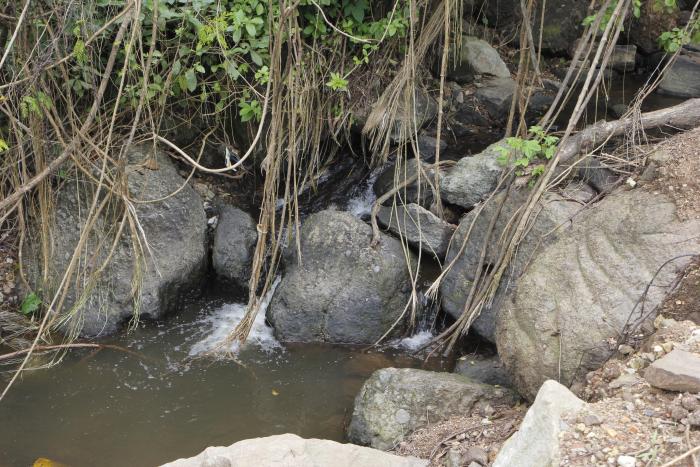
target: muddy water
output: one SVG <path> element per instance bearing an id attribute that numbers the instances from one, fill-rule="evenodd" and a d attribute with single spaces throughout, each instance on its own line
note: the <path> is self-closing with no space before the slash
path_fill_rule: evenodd
<path id="1" fill-rule="evenodd" d="M 304 436 L 342 440 L 344 426 L 352 408 L 352 401 L 366 378 L 376 369 L 389 366 L 420 367 L 422 362 L 395 348 L 367 353 L 351 348 L 307 345 L 282 347 L 260 320 L 251 339 L 255 342 L 241 350 L 238 363 L 212 360 L 201 356 L 241 317 L 243 308 L 217 297 L 204 302 L 189 304 L 178 314 L 164 322 L 142 326 L 129 335 L 104 342 L 125 347 L 134 353 L 110 350 L 70 352 L 62 364 L 51 369 L 29 373 L 14 387 L 0 406 L 0 466 L 27 466 L 41 456 L 73 466 L 152 466 L 180 457 L 193 455 L 210 445 L 227 445 L 246 438 L 289 432 Z M 432 361 L 429 368 L 438 369 L 442 364 Z M 404 341 L 409 346 L 416 342 Z"/>

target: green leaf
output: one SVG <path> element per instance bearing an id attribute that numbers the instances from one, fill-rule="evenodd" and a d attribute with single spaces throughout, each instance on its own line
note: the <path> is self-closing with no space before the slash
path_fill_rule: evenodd
<path id="1" fill-rule="evenodd" d="M 257 32 L 255 25 L 251 23 L 247 23 L 245 27 L 246 29 L 246 31 L 250 36 L 255 37 Z"/>
<path id="2" fill-rule="evenodd" d="M 9 148 L 8 144 L 7 143 L 4 139 L 0 138 L 0 153 L 7 151 Z"/>
<path id="3" fill-rule="evenodd" d="M 185 81 L 187 86 L 187 90 L 190 92 L 194 92 L 197 86 L 197 78 L 194 69 L 191 68 L 186 71 L 185 76 Z"/>
<path id="4" fill-rule="evenodd" d="M 24 298 L 20 306 L 20 312 L 25 315 L 31 314 L 35 312 L 41 307 L 42 301 L 36 293 L 32 292 Z"/>

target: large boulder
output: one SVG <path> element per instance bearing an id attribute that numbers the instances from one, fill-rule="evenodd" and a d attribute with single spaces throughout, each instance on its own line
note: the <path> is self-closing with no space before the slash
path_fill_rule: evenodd
<path id="1" fill-rule="evenodd" d="M 541 23 L 542 9 L 542 4 L 538 3 L 531 13 L 531 22 L 533 38 L 537 42 L 540 35 L 540 24 L 543 24 L 542 33 L 542 49 L 547 52 L 557 54 L 565 54 L 572 43 L 580 36 L 583 29 L 582 23 L 588 12 L 589 3 L 585 0 L 562 0 L 558 2 L 547 2 L 544 14 L 544 21 Z M 470 14 L 476 17 L 485 17 L 490 27 L 497 29 L 502 34 L 511 34 L 519 29 L 522 18 L 520 0 L 504 0 L 494 1 L 470 0 L 464 8 L 466 14 Z"/>
<path id="2" fill-rule="evenodd" d="M 382 234 L 378 247 L 371 247 L 372 232 L 369 226 L 349 213 L 327 210 L 310 215 L 303 223 L 300 237 L 301 259 L 297 255 L 294 245 L 285 252 L 283 278 L 277 288 L 267 311 L 267 316 L 279 340 L 289 342 L 323 342 L 353 344 L 372 344 L 388 331 L 401 316 L 410 298 L 410 279 L 406 260 L 414 261 L 413 254 L 404 250 L 398 239 Z M 400 332 L 403 328 L 398 324 L 393 330 Z"/>
<path id="3" fill-rule="evenodd" d="M 236 207 L 225 205 L 220 211 L 212 249 L 212 261 L 214 270 L 218 276 L 231 282 L 240 287 L 246 287 L 249 279 L 257 236 L 256 224 L 248 214 Z"/>
<path id="4" fill-rule="evenodd" d="M 440 180 L 440 192 L 442 200 L 469 209 L 487 197 L 496 188 L 498 180 L 504 168 L 497 160 L 499 154 L 497 147 L 504 143 L 498 142 L 491 145 L 478 154 L 461 158 Z"/>
<path id="5" fill-rule="evenodd" d="M 658 87 L 659 92 L 665 94 L 685 98 L 691 98 L 700 97 L 700 52 L 695 52 L 685 51 L 679 55 L 669 69 L 667 69 Z"/>
<path id="6" fill-rule="evenodd" d="M 115 333 L 123 322 L 135 316 L 156 318 L 177 306 L 182 295 L 199 285 L 206 270 L 206 235 L 207 223 L 202 200 L 183 179 L 167 156 L 157 151 L 155 158 L 144 149 L 135 149 L 128 154 L 126 169 L 129 193 L 138 223 L 139 240 L 132 237 L 128 223 L 116 244 L 112 241 L 122 214 L 119 203 L 111 203 L 97 219 L 80 254 L 80 273 L 73 277 L 70 290 L 63 304 L 63 312 L 76 311 L 66 316 L 63 331 L 90 337 Z M 94 186 L 86 183 L 66 183 L 57 194 L 55 209 L 49 231 L 51 236 L 47 281 L 41 280 L 41 245 L 38 238 L 30 237 L 26 250 L 29 276 L 33 286 L 41 295 L 48 297 L 57 290 L 79 241 L 94 194 Z M 95 283 L 89 280 L 89 273 L 98 270 L 109 256 L 109 261 Z M 138 241 L 140 253 L 135 252 L 134 243 Z"/>
<path id="7" fill-rule="evenodd" d="M 470 413 L 478 403 L 503 404 L 514 403 L 516 399 L 513 392 L 506 389 L 478 383 L 458 374 L 433 372 L 415 369 L 386 368 L 375 371 L 362 388 L 356 399 L 351 422 L 348 429 L 348 438 L 352 442 L 384 450 L 392 449 L 410 432 L 433 423 L 445 420 L 457 414 L 465 415 Z"/>
<path id="8" fill-rule="evenodd" d="M 447 250 L 450 240 L 455 230 L 455 226 L 446 222 L 431 212 L 416 204 L 409 204 L 405 206 L 400 205 L 395 208 L 387 206 L 381 206 L 377 216 L 378 223 L 395 235 L 402 235 L 410 245 L 438 258 L 443 258 Z"/>
<path id="9" fill-rule="evenodd" d="M 572 393 L 565 387 L 553 380 L 549 380 L 542 385 L 533 404 L 528 410 L 518 431 L 505 442 L 493 463 L 493 467 L 552 467 L 560 465 L 559 439 L 563 417 L 573 415 L 585 408 L 586 404 Z"/>
<path id="10" fill-rule="evenodd" d="M 513 379 L 514 385 L 525 397 L 532 398 L 545 380 L 552 378 L 570 384 L 604 362 L 616 349 L 616 343 L 625 326 L 653 316 L 653 311 L 666 294 L 666 287 L 687 264 L 690 259 L 681 255 L 700 254 L 700 219 L 683 221 L 677 216 L 675 204 L 668 196 L 639 189 L 615 192 L 575 217 L 568 233 L 550 242 L 533 260 L 518 281 L 517 289 L 505 303 L 498 317 L 496 337 L 499 353 Z"/>
<path id="11" fill-rule="evenodd" d="M 455 262 L 440 284 L 443 309 L 456 319 L 460 316 L 474 280 L 484 242 L 488 242 L 483 266 L 484 270 L 496 263 L 502 248 L 501 244 L 503 233 L 512 222 L 513 217 L 525 202 L 530 193 L 528 189 L 499 193 L 480 210 L 474 209 L 462 218 L 452 240 L 450 249 L 447 254 L 445 264 Z M 506 297 L 514 290 L 518 278 L 535 254 L 567 230 L 570 224 L 570 220 L 582 206 L 576 201 L 567 199 L 557 194 L 551 193 L 545 196 L 539 206 L 534 223 L 525 238 L 521 243 L 510 265 L 501 279 L 499 288 L 490 303 L 484 307 L 472 326 L 477 333 L 488 340 L 494 342 L 497 315 Z M 493 216 L 497 216 L 491 236 L 486 239 Z M 466 245 L 462 247 L 471 229 Z"/>
<path id="12" fill-rule="evenodd" d="M 305 439 L 293 434 L 283 434 L 268 437 L 243 440 L 226 447 L 209 447 L 197 456 L 180 459 L 165 464 L 160 467 L 248 467 L 252 466 L 263 467 L 294 467 L 323 466 L 346 467 L 427 467 L 428 461 L 410 457 L 401 457 L 370 448 L 318 439 Z"/>
<path id="13" fill-rule="evenodd" d="M 462 84 L 470 83 L 476 75 L 484 75 L 489 77 L 504 78 L 510 78 L 510 72 L 507 66 L 498 53 L 489 43 L 481 39 L 471 36 L 463 35 L 459 59 L 457 63 L 450 64 L 447 75 L 448 78 Z"/>

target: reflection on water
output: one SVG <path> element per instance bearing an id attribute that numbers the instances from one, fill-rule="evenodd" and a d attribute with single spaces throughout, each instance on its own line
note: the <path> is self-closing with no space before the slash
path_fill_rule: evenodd
<path id="1" fill-rule="evenodd" d="M 307 345 L 283 347 L 275 342 L 268 330 L 257 328 L 255 341 L 262 344 L 247 345 L 239 355 L 240 363 L 189 357 L 208 347 L 212 334 L 221 335 L 242 315 L 242 307 L 214 299 L 208 303 L 191 304 L 169 321 L 142 326 L 130 335 L 105 341 L 136 351 L 141 357 L 111 350 L 71 352 L 62 364 L 52 369 L 26 374 L 0 405 L 0 466 L 27 466 L 41 456 L 74 466 L 151 466 L 180 457 L 193 455 L 210 445 L 227 445 L 246 438 L 289 432 L 304 436 L 342 440 L 344 426 L 352 406 L 352 401 L 365 379 L 376 369 L 389 366 L 420 367 L 421 361 L 390 350 L 364 353 L 349 348 Z"/>

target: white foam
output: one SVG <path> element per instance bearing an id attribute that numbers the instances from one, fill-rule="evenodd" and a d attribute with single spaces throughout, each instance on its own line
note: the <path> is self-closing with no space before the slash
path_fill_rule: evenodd
<path id="1" fill-rule="evenodd" d="M 434 337 L 430 330 L 423 330 L 411 336 L 401 339 L 397 339 L 389 344 L 393 347 L 408 350 L 416 350 L 428 342 Z"/>
<path id="2" fill-rule="evenodd" d="M 371 215 L 371 210 L 376 198 L 373 188 L 374 183 L 381 172 L 380 170 L 375 170 L 366 181 L 366 185 L 362 191 L 357 195 L 348 200 L 346 211 L 359 218 Z"/>
<path id="3" fill-rule="evenodd" d="M 223 305 L 201 321 L 210 328 L 204 338 L 195 343 L 189 351 L 189 356 L 196 356 L 212 351 L 231 352 L 235 353 L 240 350 L 237 342 L 230 344 L 227 348 L 220 345 L 245 316 L 247 305 L 236 303 Z M 265 323 L 265 316 L 267 307 L 280 280 L 278 276 L 262 301 L 249 336 L 244 346 L 253 345 L 266 352 L 271 352 L 284 348 L 274 337 L 272 328 Z"/>

